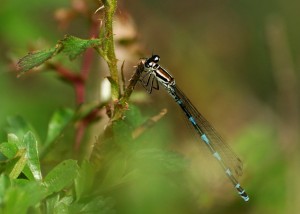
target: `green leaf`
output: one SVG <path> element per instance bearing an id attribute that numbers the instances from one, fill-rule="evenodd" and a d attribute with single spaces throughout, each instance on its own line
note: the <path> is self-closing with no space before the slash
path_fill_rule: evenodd
<path id="1" fill-rule="evenodd" d="M 26 164 L 27 159 L 26 158 L 26 150 L 24 149 L 20 149 L 22 150 L 19 150 L 14 158 L 9 161 L 7 166 L 6 169 L 6 174 L 8 174 L 10 178 L 16 179 L 20 174 L 24 168 Z"/>
<path id="2" fill-rule="evenodd" d="M 52 195 L 48 197 L 47 196 L 46 203 L 46 212 L 47 214 L 51 214 L 55 213 L 54 211 L 57 206 L 57 205 L 59 201 L 60 195 L 58 194 L 54 194 Z"/>
<path id="3" fill-rule="evenodd" d="M 18 148 L 15 144 L 11 143 L 9 143 L 3 142 L 5 143 L 1 143 L 0 146 L 0 152 L 4 155 L 9 159 L 13 158 L 17 153 L 18 152 Z"/>
<path id="4" fill-rule="evenodd" d="M 18 65 L 18 70 L 19 70 L 23 73 L 29 70 L 42 64 L 54 56 L 57 52 L 59 48 L 58 47 L 54 47 L 47 50 L 43 50 L 29 53 L 24 57 L 19 60 Z"/>
<path id="5" fill-rule="evenodd" d="M 8 140 L 17 144 L 18 146 L 19 147 L 22 143 L 23 142 L 19 140 L 22 140 L 25 134 L 29 131 L 33 131 L 33 129 L 30 124 L 25 121 L 21 116 L 16 115 L 16 116 L 7 117 L 8 127 L 7 129 L 8 133 L 12 133 L 17 136 L 9 135 L 8 136 Z"/>
<path id="6" fill-rule="evenodd" d="M 1 174 L 0 177 L 0 204 L 3 204 L 3 201 L 7 190 L 11 185 L 11 183 L 9 177 L 4 174 Z"/>
<path id="7" fill-rule="evenodd" d="M 30 180 L 21 178 L 17 178 L 19 179 L 12 179 L 12 186 L 20 186 L 21 187 L 26 185 L 30 182 L 32 182 Z"/>
<path id="8" fill-rule="evenodd" d="M 7 214 L 11 213 L 26 214 L 27 210 L 27 203 L 21 199 L 25 199 L 26 193 L 20 188 L 10 188 L 6 193 L 4 201 L 3 213 Z M 29 198 L 28 195 L 27 198 Z"/>
<path id="9" fill-rule="evenodd" d="M 8 143 L 4 143 L 0 144 L 0 152 L 4 155 L 9 159 L 13 159 L 8 162 L 11 168 L 14 162 L 15 163 L 19 157 L 18 157 L 17 153 L 21 151 L 25 151 L 26 153 L 26 162 L 29 157 L 29 162 L 25 165 L 22 171 L 26 176 L 29 180 L 33 180 L 38 179 L 33 176 L 38 172 L 35 172 L 31 165 L 33 164 L 37 164 L 35 159 L 33 153 L 38 151 L 37 150 L 37 146 L 36 141 L 32 133 L 30 132 L 29 132 L 24 136 L 23 141 L 20 142 L 18 137 L 16 135 L 12 134 L 8 134 Z M 31 133 L 32 137 L 34 138 L 35 144 L 34 144 L 30 141 L 33 140 L 29 137 L 28 139 L 28 133 Z M 28 155 L 28 153 L 32 153 L 29 156 Z M 37 151 L 32 151 L 35 150 Z"/>
<path id="10" fill-rule="evenodd" d="M 84 160 L 81 165 L 78 175 L 75 180 L 75 185 L 76 199 L 79 200 L 84 194 L 85 193 L 90 191 L 92 187 L 95 175 L 95 171 L 92 165 L 88 161 Z"/>
<path id="11" fill-rule="evenodd" d="M 101 40 L 97 39 L 92 39 L 88 40 L 82 39 L 72 36 L 67 35 L 64 39 L 59 42 L 63 45 L 63 47 L 62 52 L 67 55 L 70 59 L 71 60 L 75 59 L 76 57 L 82 53 L 88 48 L 99 46 L 101 44 Z"/>
<path id="12" fill-rule="evenodd" d="M 24 145 L 26 146 L 26 150 L 27 164 L 34 178 L 38 181 L 42 180 L 42 176 L 41 172 L 39 159 L 38 154 L 38 146 L 37 141 L 33 133 L 31 132 L 29 132 L 24 136 L 23 141 Z"/>
<path id="13" fill-rule="evenodd" d="M 133 126 L 129 125 L 131 124 L 126 121 L 128 120 L 118 120 L 120 121 L 116 121 L 112 124 L 112 128 L 114 135 L 114 141 L 118 144 L 125 146 L 131 146 L 131 139 L 132 141 L 131 133 L 133 130 Z"/>
<path id="14" fill-rule="evenodd" d="M 45 178 L 43 183 L 48 189 L 48 194 L 52 194 L 53 192 L 57 192 L 70 185 L 74 180 L 77 175 L 78 171 L 78 166 L 76 161 L 74 160 L 65 160 L 54 168 L 55 169 L 51 170 Z"/>
<path id="15" fill-rule="evenodd" d="M 14 135 L 16 134 L 10 133 L 9 133 L 7 137 L 8 142 L 12 144 L 19 145 L 20 145 L 20 141 L 18 137 L 19 136 Z"/>
<path id="16" fill-rule="evenodd" d="M 9 188 L 6 192 L 4 200 L 4 206 L 3 213 L 19 213 L 17 214 L 27 213 L 28 208 L 35 205 L 39 202 L 46 196 L 46 192 L 44 187 L 35 182 L 30 182 L 26 183 L 23 183 L 22 185 Z"/>
<path id="17" fill-rule="evenodd" d="M 60 199 L 60 194 L 54 194 L 46 198 L 46 214 L 68 214 L 72 212 L 68 212 L 70 204 L 73 202 L 73 197 L 69 196 L 63 197 L 64 198 Z M 77 209 L 77 211 L 73 213 L 79 213 Z"/>
<path id="18" fill-rule="evenodd" d="M 44 63 L 60 52 L 62 51 L 64 53 L 72 60 L 74 59 L 88 48 L 95 47 L 99 46 L 101 44 L 101 40 L 99 39 L 94 39 L 86 40 L 78 38 L 73 36 L 69 36 L 67 35 L 64 39 L 59 41 L 56 46 L 46 50 L 42 50 L 29 53 L 24 57 L 20 59 L 18 63 L 17 62 L 18 68 L 19 71 L 20 69 L 21 74 L 40 65 Z"/>
<path id="19" fill-rule="evenodd" d="M 130 104 L 127 112 L 126 110 L 124 115 L 127 121 L 135 128 L 142 124 L 146 119 L 146 118 L 142 116 L 140 109 L 140 108 L 132 104 Z"/>
<path id="20" fill-rule="evenodd" d="M 74 115 L 74 111 L 71 109 L 67 108 L 63 108 L 58 110 L 53 114 L 48 126 L 48 131 L 46 140 L 44 146 L 47 147 L 52 143 L 54 142 L 56 138 L 60 135 L 63 130 L 68 124 L 72 119 Z"/>
<path id="21" fill-rule="evenodd" d="M 120 152 L 113 154 L 109 157 L 108 162 L 109 160 L 109 164 L 105 169 L 105 175 L 104 173 L 102 180 L 101 178 L 101 183 L 99 183 L 99 187 L 101 190 L 108 191 L 127 182 L 128 182 L 128 178 L 124 179 L 126 176 L 128 172 L 129 168 L 127 160 L 125 160 L 129 157 L 123 152 Z"/>
<path id="22" fill-rule="evenodd" d="M 72 202 L 73 202 L 73 198 L 70 196 L 66 196 L 68 197 L 63 197 L 61 200 L 57 201 L 54 207 L 53 212 L 55 214 L 68 214 L 73 212 L 69 212 L 69 207 Z M 75 212 L 73 213 L 79 213 L 78 210 Z"/>
<path id="23" fill-rule="evenodd" d="M 101 213 L 102 214 L 112 214 L 116 213 L 114 209 L 114 201 L 110 198 L 104 198 L 101 196 L 99 196 L 94 198 L 90 201 L 82 203 L 77 203 L 71 204 L 70 208 L 69 209 L 69 213 L 80 213 L 97 214 Z"/>
<path id="24" fill-rule="evenodd" d="M 112 127 L 114 135 L 114 141 L 117 143 L 122 143 L 124 146 L 126 142 L 130 147 L 134 146 L 132 143 L 132 133 L 136 128 L 137 127 L 145 121 L 145 118 L 142 117 L 140 110 L 136 106 L 132 105 L 130 105 L 128 110 L 124 112 L 124 120 L 120 120 L 116 121 L 113 122 Z"/>

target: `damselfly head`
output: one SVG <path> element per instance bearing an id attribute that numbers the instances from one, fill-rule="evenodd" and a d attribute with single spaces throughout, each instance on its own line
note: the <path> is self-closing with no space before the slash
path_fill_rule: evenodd
<path id="1" fill-rule="evenodd" d="M 152 55 L 151 57 L 147 59 L 145 63 L 145 67 L 149 68 L 154 66 L 155 64 L 159 62 L 160 58 L 158 55 Z"/>
<path id="2" fill-rule="evenodd" d="M 160 57 L 157 55 L 152 55 L 150 59 L 152 59 L 153 62 L 158 63 L 160 61 Z"/>

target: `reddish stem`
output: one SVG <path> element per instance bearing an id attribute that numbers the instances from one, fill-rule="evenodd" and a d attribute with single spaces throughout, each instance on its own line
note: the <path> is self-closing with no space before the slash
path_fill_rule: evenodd
<path id="1" fill-rule="evenodd" d="M 74 86 L 76 97 L 76 101 L 77 105 L 78 105 L 84 102 L 85 98 L 85 89 L 84 84 L 79 84 L 81 83 L 76 84 L 75 82 Z"/>
<path id="2" fill-rule="evenodd" d="M 84 55 L 81 69 L 81 73 L 83 77 L 87 78 L 92 64 L 93 54 L 93 49 L 89 48 L 91 49 L 87 49 Z M 90 38 L 94 38 L 98 35 L 99 27 L 99 22 L 97 20 L 93 20 L 92 18 L 92 23 L 90 33 Z"/>
<path id="3" fill-rule="evenodd" d="M 78 125 L 76 129 L 76 137 L 74 150 L 78 152 L 80 147 L 81 142 L 84 136 L 84 134 L 86 127 L 94 121 L 97 120 L 98 116 L 99 109 L 97 108 L 92 111 L 80 121 L 79 121 Z"/>
<path id="4" fill-rule="evenodd" d="M 72 84 L 75 90 L 76 102 L 78 104 L 80 104 L 84 102 L 84 96 L 85 96 L 84 92 L 85 78 L 80 74 L 74 74 L 73 72 L 59 64 L 50 64 L 51 68 L 52 66 L 62 78 L 68 82 Z"/>
<path id="5" fill-rule="evenodd" d="M 90 120 L 91 122 L 96 116 L 97 115 L 92 113 L 88 116 L 86 121 L 80 121 L 80 123 L 77 127 L 76 130 L 75 143 L 74 148 L 76 152 L 78 152 L 80 147 L 80 145 L 86 129 L 89 124 Z M 90 48 L 85 51 L 83 58 L 82 65 L 80 73 L 84 80 L 88 78 L 89 73 L 91 69 L 92 62 L 93 56 L 93 50 Z M 80 104 L 84 102 L 85 98 L 85 90 L 84 86 L 85 80 L 83 84 L 75 85 L 75 91 L 77 99 L 77 104 Z M 91 18 L 91 23 L 90 38 L 94 38 L 98 35 L 99 27 L 99 21 L 95 19 Z M 90 118 L 90 117 L 94 117 L 94 118 Z"/>

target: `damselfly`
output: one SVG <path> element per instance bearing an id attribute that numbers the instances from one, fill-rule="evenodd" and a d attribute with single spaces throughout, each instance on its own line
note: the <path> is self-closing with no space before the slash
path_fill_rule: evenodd
<path id="1" fill-rule="evenodd" d="M 145 89 L 150 93 L 151 93 L 153 89 L 159 90 L 159 83 L 163 85 L 167 91 L 176 102 L 180 106 L 189 122 L 196 132 L 200 142 L 201 141 L 206 145 L 212 154 L 217 160 L 223 169 L 225 173 L 232 183 L 238 192 L 239 195 L 246 201 L 250 200 L 249 199 L 248 195 L 238 182 L 237 177 L 242 174 L 242 162 L 226 143 L 223 140 L 220 136 L 206 119 L 202 116 L 185 95 L 177 86 L 175 83 L 175 80 L 167 70 L 161 67 L 158 63 L 161 58 L 157 55 L 153 55 L 144 61 L 144 73 L 140 80 Z"/>

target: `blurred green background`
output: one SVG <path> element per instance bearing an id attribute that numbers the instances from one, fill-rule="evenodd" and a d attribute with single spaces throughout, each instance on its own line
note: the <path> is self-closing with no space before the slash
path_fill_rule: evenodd
<path id="1" fill-rule="evenodd" d="M 299 65 L 300 54 L 299 1 L 213 1 L 129 0 L 119 2 L 118 17 L 131 17 L 137 37 L 137 42 L 142 54 L 116 50 L 117 58 L 122 61 L 126 55 L 126 70 L 128 77 L 133 72 L 132 66 L 138 62 L 140 57 L 146 57 L 154 53 L 161 56 L 161 64 L 173 74 L 177 83 L 195 105 L 216 128 L 241 158 L 244 163 L 244 174 L 241 178 L 241 182 L 250 195 L 250 201 L 246 204 L 238 197 L 223 174 L 195 144 L 189 142 L 192 138 L 184 123 L 180 110 L 166 93 L 155 91 L 153 96 L 146 95 L 149 100 L 145 107 L 155 113 L 166 106 L 168 113 L 162 120 L 168 131 L 171 147 L 184 155 L 192 163 L 187 173 L 190 179 L 191 192 L 197 200 L 192 203 L 203 213 L 295 213 L 300 210 L 299 197 L 300 188 L 299 179 L 300 156 L 299 135 Z M 76 1 L 57 0 L 47 1 L 27 0 L 26 4 L 17 0 L 2 0 L 0 10 L 0 92 L 1 104 L 0 111 L 1 139 L 5 138 L 5 121 L 8 116 L 18 114 L 30 121 L 42 138 L 45 138 L 47 123 L 50 116 L 56 108 L 63 106 L 75 107 L 74 95 L 71 87 L 58 80 L 52 72 L 36 73 L 17 78 L 17 73 L 13 68 L 14 61 L 26 54 L 32 47 L 46 48 L 52 46 L 66 34 L 87 38 L 89 33 L 84 21 L 79 18 L 67 28 L 60 28 L 54 18 L 54 13 L 57 9 L 68 6 Z M 94 80 L 88 88 L 90 101 L 98 98 L 98 80 Z M 72 62 L 75 69 L 79 64 L 80 60 Z M 153 128 L 152 133 L 159 132 L 159 126 Z M 142 87 L 137 88 L 144 93 Z"/>

